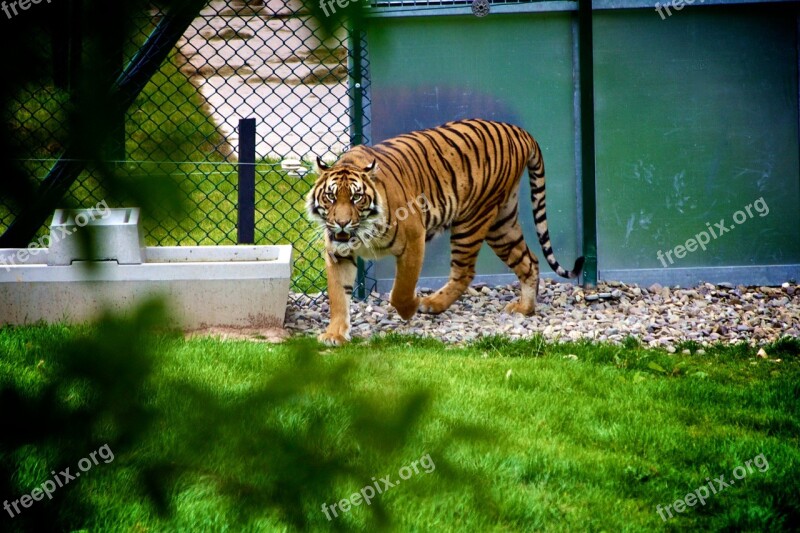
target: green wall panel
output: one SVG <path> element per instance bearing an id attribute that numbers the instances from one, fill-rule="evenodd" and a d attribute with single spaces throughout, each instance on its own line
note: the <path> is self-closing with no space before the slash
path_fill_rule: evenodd
<path id="1" fill-rule="evenodd" d="M 548 221 L 557 258 L 568 268 L 580 253 L 577 232 L 572 19 L 570 13 L 498 15 L 480 18 L 469 16 L 445 16 L 371 19 L 367 31 L 371 83 L 370 136 L 375 143 L 399 133 L 437 125 L 449 120 L 477 117 L 508 121 L 524 126 L 539 142 L 544 152 L 547 175 Z M 429 278 L 446 277 L 449 272 L 449 239 L 445 234 L 429 243 L 422 276 Z M 526 239 L 531 249 L 542 258 L 533 224 L 527 175 L 523 179 L 521 214 Z M 479 254 L 478 275 L 511 274 L 487 246 Z M 393 261 L 383 260 L 377 266 L 379 279 L 393 278 Z M 545 262 L 543 272 L 550 272 Z"/>
<path id="2" fill-rule="evenodd" d="M 598 254 L 600 270 L 688 267 L 747 266 L 800 263 L 800 182 L 798 156 L 797 18 L 794 10 L 786 7 L 700 7 L 686 8 L 663 21 L 650 10 L 596 12 L 594 32 L 595 70 Z M 680 259 L 672 249 L 704 231 L 710 238 L 705 250 L 683 251 Z M 713 238 L 708 227 L 718 235 L 720 221 L 730 230 Z M 751 208 L 749 217 L 744 207 L 759 202 Z M 672 250 L 671 263 L 664 254 Z"/>

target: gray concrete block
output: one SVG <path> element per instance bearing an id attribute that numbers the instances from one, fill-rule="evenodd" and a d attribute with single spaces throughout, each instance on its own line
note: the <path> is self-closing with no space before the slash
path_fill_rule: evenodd
<path id="1" fill-rule="evenodd" d="M 69 265 L 75 261 L 115 261 L 119 264 L 143 264 L 146 259 L 144 237 L 140 222 L 140 208 L 110 208 L 106 206 L 103 210 L 98 207 L 88 209 L 72 210 L 59 209 L 55 211 L 50 227 L 48 265 L 60 266 Z M 85 244 L 90 239 L 94 246 L 90 254 Z"/>

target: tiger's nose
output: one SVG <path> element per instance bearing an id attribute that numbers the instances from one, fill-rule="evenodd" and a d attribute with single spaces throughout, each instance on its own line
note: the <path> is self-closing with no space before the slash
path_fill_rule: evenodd
<path id="1" fill-rule="evenodd" d="M 334 221 L 334 229 L 336 233 L 343 232 L 350 234 L 351 232 L 351 227 L 349 219 L 348 221 Z"/>

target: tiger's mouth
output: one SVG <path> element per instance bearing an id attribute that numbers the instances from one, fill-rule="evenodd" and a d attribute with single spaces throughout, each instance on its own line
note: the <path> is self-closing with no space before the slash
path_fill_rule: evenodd
<path id="1" fill-rule="evenodd" d="M 344 232 L 340 232 L 336 233 L 332 232 L 330 234 L 332 240 L 339 242 L 348 242 L 351 240 L 352 236 L 351 234 Z"/>

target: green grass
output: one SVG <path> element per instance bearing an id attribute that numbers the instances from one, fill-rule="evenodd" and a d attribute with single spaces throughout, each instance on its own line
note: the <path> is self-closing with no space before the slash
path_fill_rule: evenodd
<path id="1" fill-rule="evenodd" d="M 223 161 L 226 157 L 216 149 L 224 140 L 212 118 L 208 105 L 196 86 L 180 70 L 178 64 L 181 60 L 174 50 L 139 95 L 127 114 L 126 127 L 126 158 L 135 161 Z"/>
<path id="2" fill-rule="evenodd" d="M 81 525 L 92 531 L 293 531 L 292 515 L 273 502 L 298 477 L 306 479 L 291 505 L 311 530 L 331 528 L 370 530 L 384 523 L 372 511 L 386 512 L 399 531 L 548 531 L 787 530 L 800 519 L 800 341 L 791 338 L 766 347 L 769 359 L 756 358 L 754 350 L 744 345 L 712 348 L 702 355 L 673 354 L 642 348 L 632 339 L 623 346 L 587 343 L 549 344 L 537 338 L 520 342 L 490 337 L 465 347 L 446 346 L 434 340 L 389 335 L 335 349 L 312 346 L 309 360 L 295 356 L 305 345 L 301 339 L 278 345 L 158 336 L 145 402 L 159 421 L 136 446 L 118 452 L 114 463 L 97 465 L 75 490 L 94 508 Z M 14 383 L 34 397 L 61 364 L 59 347 L 87 334 L 86 328 L 40 327 L 0 329 L 0 383 Z M 428 452 L 437 468 L 415 476 L 329 523 L 322 514 L 321 505 L 346 498 L 376 478 L 393 475 Z M 755 470 L 731 486 L 664 523 L 656 511 L 722 475 L 730 482 L 733 469 L 762 454 L 770 468 Z M 163 514 L 131 483 L 137 472 L 168 457 L 166 468 L 186 467 L 165 497 L 170 513 Z M 15 481 L 18 495 L 37 485 L 52 467 L 45 449 L 32 451 Z M 300 448 L 321 462 L 316 470 L 296 460 Z M 314 472 L 326 481 L 315 485 Z"/>

